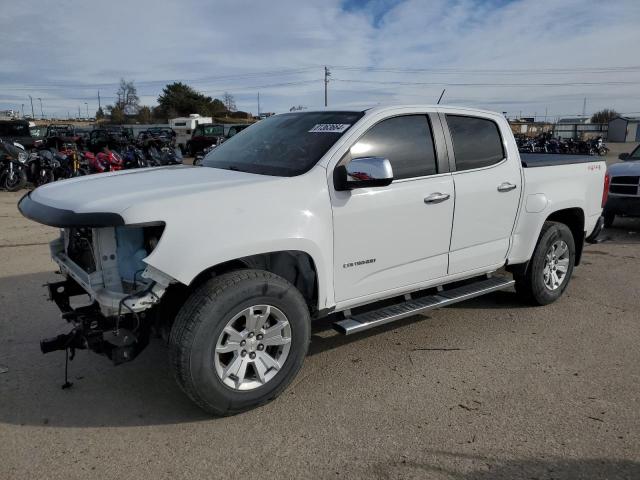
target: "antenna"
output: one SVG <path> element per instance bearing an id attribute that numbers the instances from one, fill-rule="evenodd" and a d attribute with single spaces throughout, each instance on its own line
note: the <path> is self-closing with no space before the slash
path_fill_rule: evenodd
<path id="1" fill-rule="evenodd" d="M 446 91 L 446 89 L 443 89 L 443 90 L 437 102 L 438 106 L 439 105 Z"/>

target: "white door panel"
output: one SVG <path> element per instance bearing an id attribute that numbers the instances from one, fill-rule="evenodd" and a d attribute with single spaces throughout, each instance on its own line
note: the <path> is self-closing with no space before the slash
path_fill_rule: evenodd
<path id="1" fill-rule="evenodd" d="M 451 244 L 449 274 L 454 274 L 488 265 L 498 264 L 506 258 L 510 238 L 517 212 L 521 190 L 520 170 L 514 161 L 507 160 L 497 165 L 483 169 L 457 172 L 453 174 L 456 193 L 456 201 Z M 499 191 L 498 186 L 508 183 L 517 187 L 508 191 Z"/>
<path id="2" fill-rule="evenodd" d="M 504 259 L 509 245 L 509 238 L 504 238 L 477 245 L 466 247 L 451 253 L 449 260 L 449 274 L 460 273 L 484 267 L 501 263 Z M 487 263 L 487 259 L 496 259 L 493 264 Z"/>
<path id="3" fill-rule="evenodd" d="M 387 187 L 356 190 L 349 192 L 334 192 L 333 205 L 335 243 L 334 247 L 335 289 L 337 301 L 347 300 L 421 282 L 446 275 L 454 202 L 454 190 L 451 174 L 395 182 Z M 449 198 L 438 203 L 425 203 L 425 198 L 434 193 L 448 194 Z"/>

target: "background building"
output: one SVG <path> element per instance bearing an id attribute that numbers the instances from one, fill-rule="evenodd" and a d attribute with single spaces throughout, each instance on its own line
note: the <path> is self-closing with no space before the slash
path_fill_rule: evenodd
<path id="1" fill-rule="evenodd" d="M 617 117 L 609 122 L 608 127 L 609 131 L 608 138 L 609 142 L 636 142 L 640 141 L 640 128 L 637 127 L 640 122 L 640 117 Z"/>

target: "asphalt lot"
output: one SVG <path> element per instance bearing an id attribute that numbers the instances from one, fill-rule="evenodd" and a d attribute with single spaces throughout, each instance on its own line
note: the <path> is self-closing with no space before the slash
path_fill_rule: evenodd
<path id="1" fill-rule="evenodd" d="M 40 354 L 38 340 L 66 330 L 55 306 L 47 301 L 42 284 L 56 278 L 46 245 L 57 231 L 24 220 L 14 207 L 21 194 L 0 193 L 0 479 L 151 478 L 281 478 L 578 479 L 640 479 L 640 219 L 621 219 L 603 235 L 607 242 L 585 248 L 584 258 L 563 298 L 551 306 L 534 308 L 521 306 L 512 292 L 501 292 L 347 338 L 337 335 L 324 323 L 315 325 L 310 353 L 295 383 L 270 405 L 232 418 L 209 419 L 182 394 L 170 375 L 165 346 L 157 340 L 134 362 L 114 368 L 107 359 L 81 350 L 71 365 L 72 390 L 62 390 L 64 353 Z"/>

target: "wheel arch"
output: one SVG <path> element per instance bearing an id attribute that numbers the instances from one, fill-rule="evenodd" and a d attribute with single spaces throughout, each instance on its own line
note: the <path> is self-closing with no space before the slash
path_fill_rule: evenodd
<path id="1" fill-rule="evenodd" d="M 196 288 L 210 278 L 232 271 L 244 269 L 257 269 L 271 272 L 284 278 L 294 285 L 301 293 L 306 300 L 312 314 L 319 309 L 320 281 L 317 265 L 312 256 L 308 252 L 297 250 L 279 250 L 233 259 L 208 267 L 195 276 L 188 286 L 190 290 Z"/>
<path id="2" fill-rule="evenodd" d="M 569 208 L 558 210 L 550 214 L 545 220 L 564 224 L 569 228 L 573 236 L 576 250 L 575 255 L 575 264 L 576 266 L 580 264 L 584 244 L 585 232 L 585 215 L 583 209 L 578 207 L 572 207 L 574 208 Z"/>
<path id="3" fill-rule="evenodd" d="M 527 269 L 532 255 L 539 240 L 544 224 L 549 221 L 560 223 L 566 225 L 570 230 L 573 236 L 576 250 L 575 255 L 575 266 L 579 265 L 581 260 L 583 250 L 585 235 L 585 219 L 584 210 L 579 207 L 568 207 L 566 208 L 560 208 L 543 216 L 534 217 L 530 216 L 527 222 L 535 222 L 535 226 L 527 232 L 523 232 L 516 236 L 516 241 L 519 242 L 519 249 L 518 260 L 513 261 L 513 257 L 507 259 L 507 270 L 515 273 L 519 272 L 523 272 Z"/>

